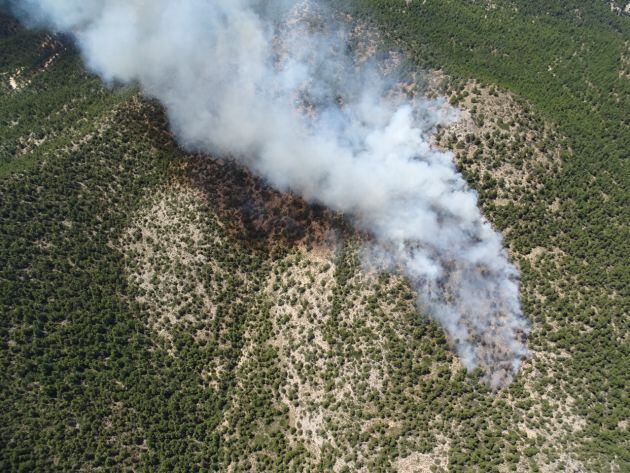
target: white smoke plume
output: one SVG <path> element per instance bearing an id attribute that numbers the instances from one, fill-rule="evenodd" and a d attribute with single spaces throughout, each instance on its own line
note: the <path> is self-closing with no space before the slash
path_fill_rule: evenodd
<path id="1" fill-rule="evenodd" d="M 184 148 L 235 157 L 279 190 L 288 190 L 349 216 L 358 227 L 372 234 L 374 243 L 367 252 L 385 268 L 403 271 L 417 291 L 419 308 L 443 325 L 465 368 L 483 367 L 490 385 L 497 387 L 509 381 L 527 352 L 523 341 L 528 327 L 520 309 L 517 271 L 508 261 L 500 237 L 479 212 L 476 196 L 455 169 L 451 154 L 434 149 L 428 142 L 437 125 L 454 115 L 443 102 L 402 98 L 391 93 L 390 85 L 370 64 L 359 65 L 346 53 L 347 39 L 342 26 L 331 21 L 329 12 L 303 14 L 322 7 L 315 2 L 242 0 L 12 0 L 13 10 L 26 21 L 73 35 L 89 67 L 107 82 L 139 83 L 144 93 L 163 102 L 173 131 Z"/>

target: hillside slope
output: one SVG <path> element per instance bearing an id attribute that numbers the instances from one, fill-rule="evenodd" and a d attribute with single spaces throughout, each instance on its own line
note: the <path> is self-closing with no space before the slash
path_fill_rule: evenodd
<path id="1" fill-rule="evenodd" d="M 596 9 L 581 11 L 584 47 L 575 54 L 585 62 L 592 104 L 571 79 L 582 74 L 576 62 L 561 65 L 541 88 L 518 61 L 503 64 L 487 42 L 516 26 L 533 37 L 546 30 L 559 45 L 575 41 L 573 20 L 522 7 L 516 16 L 501 2 L 445 2 L 461 27 L 451 29 L 440 2 L 363 2 L 361 12 L 389 32 L 391 41 L 373 52 L 387 54 L 395 41 L 412 59 L 435 70 L 409 86 L 425 93 L 444 94 L 463 109 L 460 120 L 435 136 L 435 145 L 452 149 L 460 169 L 479 194 L 485 215 L 505 234 L 511 258 L 522 271 L 522 301 L 532 324 L 529 359 L 511 386 L 492 394 L 479 379 L 481 373 L 466 373 L 452 354 L 441 329 L 416 311 L 410 286 L 400 276 L 375 274 L 362 267 L 357 253 L 364 238 L 341 216 L 274 191 L 231 161 L 183 153 L 169 135 L 161 108 L 132 89 L 106 89 L 83 69 L 75 51 L 66 39 L 23 30 L 8 16 L 0 16 L 0 380 L 0 467 L 3 471 L 129 469 L 145 471 L 625 471 L 630 465 L 627 440 L 628 402 L 625 383 L 628 378 L 627 165 L 622 158 L 629 139 L 623 116 L 627 74 L 609 78 L 612 59 L 594 46 L 623 49 L 624 20 Z M 516 53 L 516 33 L 503 43 L 508 55 Z M 490 17 L 479 32 L 472 27 L 482 14 Z M 525 28 L 533 14 L 544 26 Z M 532 54 L 542 39 L 523 50 Z"/>

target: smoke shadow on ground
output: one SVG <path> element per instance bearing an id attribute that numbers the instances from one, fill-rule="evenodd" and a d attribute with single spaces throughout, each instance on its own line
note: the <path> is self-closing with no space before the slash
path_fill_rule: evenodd
<path id="1" fill-rule="evenodd" d="M 293 193 L 276 191 L 237 162 L 230 159 L 218 159 L 204 154 L 195 154 L 184 157 L 184 174 L 187 180 L 201 191 L 224 225 L 226 233 L 240 244 L 271 253 L 296 247 L 309 249 L 334 246 L 336 238 L 359 237 L 358 233 L 344 217 L 317 204 L 311 204 Z"/>

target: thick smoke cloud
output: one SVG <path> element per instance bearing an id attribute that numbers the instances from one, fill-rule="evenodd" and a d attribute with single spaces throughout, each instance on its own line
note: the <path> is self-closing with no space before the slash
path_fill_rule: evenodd
<path id="1" fill-rule="evenodd" d="M 383 268 L 403 271 L 417 290 L 419 307 L 443 326 L 466 368 L 484 367 L 490 384 L 496 387 L 510 380 L 526 353 L 523 339 L 528 328 L 519 305 L 517 272 L 507 260 L 500 235 L 494 231 L 478 210 L 476 196 L 456 171 L 450 154 L 432 148 L 428 141 L 436 126 L 449 120 L 455 113 L 439 101 L 409 100 L 393 93 L 390 86 L 369 63 L 360 66 L 347 54 L 343 27 L 330 21 L 331 16 L 313 2 L 245 0 L 24 0 L 12 2 L 14 9 L 25 21 L 74 35 L 88 66 L 107 82 L 138 82 L 145 93 L 162 101 L 174 132 L 185 148 L 235 157 L 280 190 L 289 190 L 344 214 L 373 236 L 373 244 L 364 252 L 372 262 L 377 261 Z"/>

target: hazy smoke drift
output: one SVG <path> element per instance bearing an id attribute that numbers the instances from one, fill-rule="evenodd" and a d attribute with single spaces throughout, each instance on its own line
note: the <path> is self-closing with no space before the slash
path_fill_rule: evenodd
<path id="1" fill-rule="evenodd" d="M 26 19 L 74 35 L 89 66 L 107 81 L 139 82 L 146 94 L 156 97 L 165 105 L 173 130 L 186 148 L 234 156 L 280 190 L 289 190 L 351 216 L 358 225 L 372 234 L 376 243 L 369 253 L 387 267 L 403 270 L 417 289 L 419 305 L 445 328 L 466 368 L 485 367 L 489 382 L 496 387 L 511 379 L 526 352 L 523 339 L 528 327 L 519 307 L 517 272 L 508 262 L 500 238 L 478 211 L 476 199 L 454 167 L 451 155 L 432 148 L 427 142 L 436 125 L 448 119 L 449 111 L 442 103 L 395 98 L 373 67 L 358 67 L 347 54 L 343 29 L 328 20 L 331 16 L 295 14 L 317 7 L 313 3 L 275 2 L 260 0 L 23 0 L 12 5 Z"/>

